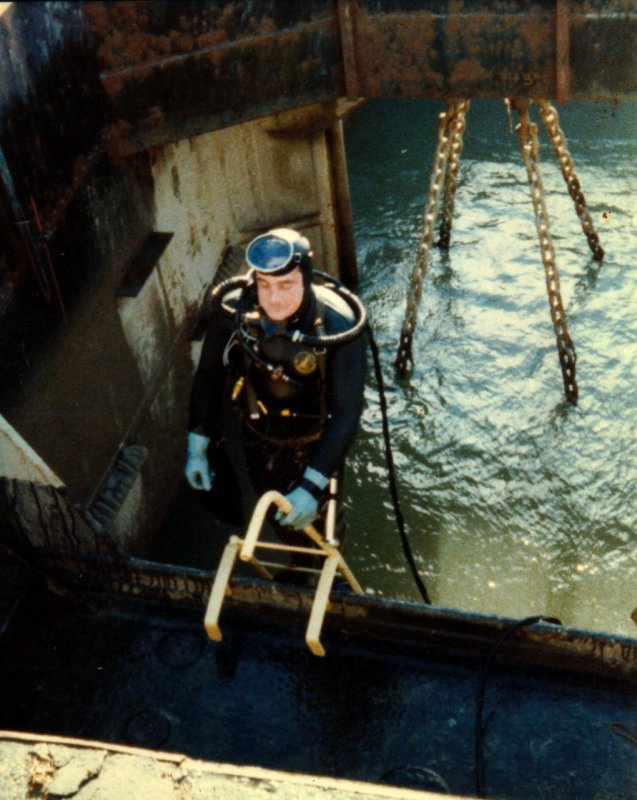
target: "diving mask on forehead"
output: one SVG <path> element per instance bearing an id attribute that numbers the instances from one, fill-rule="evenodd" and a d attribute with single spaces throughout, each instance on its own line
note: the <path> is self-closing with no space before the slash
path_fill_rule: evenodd
<path id="1" fill-rule="evenodd" d="M 292 229 L 281 228 L 272 230 L 255 238 L 248 244 L 245 255 L 247 264 L 253 269 L 263 274 L 276 275 L 282 275 L 292 270 L 298 266 L 311 266 L 311 259 L 312 253 L 308 239 Z"/>

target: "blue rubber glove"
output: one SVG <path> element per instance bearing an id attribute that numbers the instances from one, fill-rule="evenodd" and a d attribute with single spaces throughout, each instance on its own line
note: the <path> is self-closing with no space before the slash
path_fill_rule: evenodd
<path id="1" fill-rule="evenodd" d="M 210 468 L 207 456 L 207 449 L 211 438 L 191 431 L 188 435 L 188 457 L 185 470 L 185 475 L 189 484 L 193 489 L 210 491 L 216 473 Z"/>
<path id="2" fill-rule="evenodd" d="M 301 482 L 285 498 L 291 505 L 291 511 L 284 516 L 282 511 L 277 512 L 276 519 L 281 525 L 288 526 L 298 530 L 308 527 L 314 520 L 318 513 L 318 498 L 322 490 L 327 486 L 329 479 L 309 466 L 304 472 Z"/>

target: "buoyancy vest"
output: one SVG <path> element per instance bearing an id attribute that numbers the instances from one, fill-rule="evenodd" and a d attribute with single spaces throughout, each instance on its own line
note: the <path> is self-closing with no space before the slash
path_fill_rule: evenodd
<path id="1" fill-rule="evenodd" d="M 257 395 L 266 405 L 278 410 L 289 408 L 298 412 L 304 411 L 316 413 L 324 388 L 325 362 L 325 350 L 294 341 L 275 330 L 269 334 L 264 331 L 262 318 L 258 317 L 248 321 L 244 330 L 243 353 L 246 381 L 251 383 Z M 323 321 L 320 312 L 315 320 L 315 330 L 323 327 Z"/>
<path id="2" fill-rule="evenodd" d="M 326 349 L 296 341 L 283 333 L 283 328 L 268 321 L 258 307 L 251 303 L 243 310 L 238 303 L 234 304 L 236 325 L 225 355 L 225 364 L 236 377 L 233 389 L 233 399 L 241 404 L 250 427 L 277 439 L 318 437 L 326 417 L 325 389 Z M 320 337 L 325 333 L 325 303 L 312 292 L 311 301 L 303 314 L 291 322 L 292 327 Z"/>

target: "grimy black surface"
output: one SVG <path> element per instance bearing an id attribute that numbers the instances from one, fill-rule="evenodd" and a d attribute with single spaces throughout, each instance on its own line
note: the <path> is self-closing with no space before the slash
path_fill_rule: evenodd
<path id="1" fill-rule="evenodd" d="M 427 788 L 433 770 L 453 792 L 473 796 L 476 784 L 476 710 L 485 663 L 474 659 L 435 657 L 425 643 L 409 647 L 342 634 L 331 635 L 326 658 L 313 657 L 303 642 L 303 631 L 230 615 L 222 617 L 223 643 L 209 642 L 202 625 L 203 612 L 112 599 L 98 610 L 38 590 L 25 601 L 0 641 L 0 728 L 87 738 L 183 753 L 200 759 Z M 637 749 L 610 729 L 615 722 L 636 726 L 637 700 L 633 686 L 563 673 L 506 671 L 494 664 L 487 675 L 482 735 L 477 741 L 484 758 L 484 789 L 487 797 L 526 798 L 633 798 L 637 796 Z"/>

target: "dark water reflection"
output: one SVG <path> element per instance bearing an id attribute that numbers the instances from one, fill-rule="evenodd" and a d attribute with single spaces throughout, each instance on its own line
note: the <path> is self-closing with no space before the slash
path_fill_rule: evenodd
<path id="1" fill-rule="evenodd" d="M 636 484 L 637 330 L 637 107 L 575 103 L 560 108 L 560 119 L 607 258 L 601 265 L 593 261 L 551 147 L 542 132 L 543 173 L 565 309 L 578 356 L 577 369 L 580 399 L 576 407 L 566 406 L 526 175 L 504 104 L 494 101 L 474 102 L 469 114 L 449 253 L 432 252 L 414 347 L 416 366 L 404 384 L 396 383 L 393 365 L 428 187 L 440 102 L 371 101 L 348 122 L 346 136 L 362 295 L 369 309 L 382 357 L 403 512 L 417 562 L 435 604 L 503 615 L 551 614 L 571 626 L 634 635 L 637 631 L 629 616 L 637 604 Z M 414 601 L 420 598 L 404 561 L 388 494 L 377 395 L 370 369 L 366 412 L 350 463 L 347 503 L 351 532 L 347 556 L 356 574 L 371 591 Z"/>

